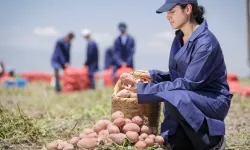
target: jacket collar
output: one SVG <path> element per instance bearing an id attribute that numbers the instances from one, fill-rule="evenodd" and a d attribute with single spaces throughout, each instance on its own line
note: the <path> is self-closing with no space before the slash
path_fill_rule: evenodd
<path id="1" fill-rule="evenodd" d="M 206 21 L 204 18 L 204 20 L 199 26 L 192 34 L 190 38 L 187 40 L 191 42 L 193 41 L 204 31 L 208 28 L 208 26 Z M 183 34 L 181 30 L 178 30 L 175 32 L 176 36 L 183 36 Z"/>

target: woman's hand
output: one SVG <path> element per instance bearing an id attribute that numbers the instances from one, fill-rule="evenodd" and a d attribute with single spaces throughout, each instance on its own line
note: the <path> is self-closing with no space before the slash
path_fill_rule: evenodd
<path id="1" fill-rule="evenodd" d="M 136 85 L 137 81 L 133 86 L 125 86 L 125 89 L 133 93 L 137 93 L 137 83 Z"/>
<path id="2" fill-rule="evenodd" d="M 150 80 L 151 78 L 150 73 L 147 71 L 143 72 L 140 74 L 140 81 L 143 82 L 147 82 L 149 78 Z"/>
<path id="3" fill-rule="evenodd" d="M 142 72 L 140 75 L 140 79 L 137 79 L 132 75 L 128 73 L 122 73 L 120 77 L 120 81 L 121 80 L 123 84 L 123 88 L 134 93 L 137 93 L 137 83 L 140 82 L 146 83 L 149 80 L 147 79 L 151 79 L 150 75 L 148 71 L 144 71 L 146 72 Z"/>
<path id="4" fill-rule="evenodd" d="M 128 73 L 122 73 L 120 77 L 120 79 L 125 86 L 134 86 L 132 85 L 136 84 L 136 78 L 132 75 Z"/>
<path id="5" fill-rule="evenodd" d="M 124 87 L 126 89 L 129 91 L 134 92 L 136 92 L 136 88 L 137 90 L 136 85 L 137 81 L 135 77 L 132 75 L 128 73 L 122 73 L 120 77 L 120 81 L 121 80 Z"/>

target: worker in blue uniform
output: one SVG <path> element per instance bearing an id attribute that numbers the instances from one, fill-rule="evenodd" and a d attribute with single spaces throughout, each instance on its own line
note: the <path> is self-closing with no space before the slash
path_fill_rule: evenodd
<path id="1" fill-rule="evenodd" d="M 113 63 L 113 51 L 112 47 L 110 47 L 106 49 L 105 53 L 104 68 L 105 69 L 110 69 L 108 68 L 112 67 Z"/>
<path id="2" fill-rule="evenodd" d="M 141 78 L 152 78 L 152 83 L 143 83 L 135 80 L 133 85 L 126 87 L 129 91 L 137 92 L 138 103 L 143 104 L 162 102 L 164 103 L 164 120 L 161 125 L 161 134 L 165 139 L 166 143 L 170 144 L 174 150 L 221 150 L 225 148 L 225 125 L 224 120 L 229 110 L 232 96 L 229 92 L 229 87 L 227 81 L 227 72 L 222 50 L 218 41 L 212 32 L 208 29 L 208 25 L 203 16 L 204 12 L 204 7 L 198 5 L 197 0 L 166 0 L 165 4 L 157 10 L 157 13 L 167 12 L 167 18 L 173 28 L 178 30 L 172 44 L 169 61 L 169 72 L 165 72 L 157 70 L 150 70 L 141 74 Z"/>
<path id="3" fill-rule="evenodd" d="M 69 67 L 70 61 L 70 52 L 71 42 L 74 37 L 74 35 L 71 31 L 68 35 L 58 40 L 57 40 L 54 51 L 52 57 L 51 62 L 52 66 L 54 69 L 55 87 L 56 92 L 60 92 L 61 90 L 60 84 L 59 71 L 61 69 L 65 69 L 68 65 Z"/>
<path id="4" fill-rule="evenodd" d="M 98 48 L 97 44 L 91 37 L 91 31 L 87 29 L 84 29 L 82 32 L 82 36 L 87 40 L 86 57 L 86 62 L 85 60 L 84 66 L 87 66 L 88 68 L 88 73 L 90 81 L 90 87 L 91 89 L 95 89 L 95 80 L 94 75 L 99 69 L 98 61 L 99 59 L 98 52 Z"/>
<path id="5" fill-rule="evenodd" d="M 134 62 L 135 46 L 135 41 L 133 37 L 129 34 L 127 32 L 127 26 L 125 23 L 121 22 L 120 24 L 119 22 L 118 28 L 120 32 L 120 34 L 115 40 L 113 48 L 113 57 L 114 61 L 113 70 L 113 77 L 115 80 L 115 74 L 118 69 L 123 66 L 134 68 Z"/>
<path id="6" fill-rule="evenodd" d="M 0 79 L 3 75 L 4 77 L 5 71 L 4 63 L 0 61 Z"/>

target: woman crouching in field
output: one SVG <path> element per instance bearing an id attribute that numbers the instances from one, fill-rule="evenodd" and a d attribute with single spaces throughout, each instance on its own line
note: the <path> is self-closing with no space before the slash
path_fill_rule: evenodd
<path id="1" fill-rule="evenodd" d="M 213 34 L 208 28 L 207 21 L 203 18 L 204 10 L 203 6 L 198 6 L 197 0 L 166 0 L 165 4 L 156 13 L 167 12 L 167 18 L 173 29 L 177 29 L 176 34 L 171 49 L 169 63 L 169 72 L 164 72 L 156 70 L 151 70 L 141 75 L 141 78 L 152 78 L 152 83 L 135 82 L 132 86 L 126 87 L 128 91 L 137 92 L 138 103 L 142 104 L 160 102 L 164 102 L 164 112 L 165 118 L 161 125 L 161 134 L 165 139 L 172 146 L 174 150 L 206 150 L 210 149 L 217 150 L 225 148 L 225 138 L 224 140 L 225 128 L 224 119 L 228 112 L 230 105 L 232 96 L 229 92 L 229 87 L 227 81 L 227 74 L 223 54 L 219 43 Z"/>

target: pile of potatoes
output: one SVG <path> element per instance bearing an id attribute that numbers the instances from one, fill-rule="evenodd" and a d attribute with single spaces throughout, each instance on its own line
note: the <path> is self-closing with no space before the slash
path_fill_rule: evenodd
<path id="1" fill-rule="evenodd" d="M 150 147 L 157 143 L 160 145 L 164 145 L 164 137 L 155 135 L 156 131 L 148 126 L 144 125 L 144 121 L 140 116 L 136 116 L 131 119 L 127 118 L 124 118 L 124 114 L 120 111 L 117 111 L 112 114 L 111 120 L 100 120 L 91 128 L 84 129 L 83 132 L 67 141 L 57 140 L 46 145 L 49 150 L 73 150 L 76 148 L 93 149 L 97 147 L 101 142 L 106 141 L 106 146 L 112 146 L 115 142 L 115 144 L 122 145 L 127 140 L 131 143 L 135 144 L 135 147 L 139 149 L 143 149 L 147 147 Z"/>

